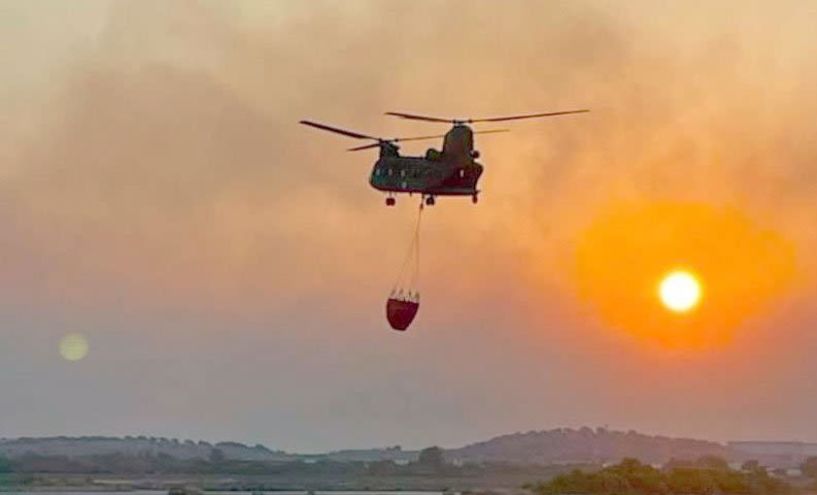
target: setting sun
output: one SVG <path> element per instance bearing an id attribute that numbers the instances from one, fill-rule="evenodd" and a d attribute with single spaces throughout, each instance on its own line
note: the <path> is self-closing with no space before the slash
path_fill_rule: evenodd
<path id="1" fill-rule="evenodd" d="M 663 347 L 693 349 L 711 348 L 729 342 L 746 321 L 767 311 L 790 288 L 795 272 L 795 258 L 790 242 L 779 233 L 751 218 L 743 211 L 700 203 L 644 202 L 610 204 L 587 226 L 578 239 L 575 252 L 574 277 L 578 296 L 591 308 L 606 328 L 627 333 L 646 343 L 657 343 Z"/>
<path id="2" fill-rule="evenodd" d="M 666 308 L 677 313 L 684 313 L 693 309 L 699 302 L 701 295 L 701 287 L 699 282 L 694 275 L 686 271 L 678 270 L 668 274 L 660 281 L 658 293 L 661 301 Z"/>

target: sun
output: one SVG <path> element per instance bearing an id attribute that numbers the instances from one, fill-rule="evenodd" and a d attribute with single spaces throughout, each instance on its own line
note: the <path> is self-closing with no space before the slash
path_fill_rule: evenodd
<path id="1" fill-rule="evenodd" d="M 799 276 L 796 244 L 772 227 L 754 220 L 738 209 L 700 203 L 646 202 L 614 203 L 602 206 L 596 217 L 578 234 L 575 243 L 571 277 L 572 289 L 605 329 L 627 333 L 644 343 L 669 349 L 702 350 L 729 344 L 748 320 L 766 315 L 787 294 L 795 287 Z"/>
<path id="2" fill-rule="evenodd" d="M 662 279 L 658 287 L 658 294 L 661 301 L 666 308 L 677 313 L 686 313 L 693 309 L 698 305 L 702 294 L 701 285 L 696 276 L 690 272 L 683 270 L 675 270 L 665 275 Z"/>

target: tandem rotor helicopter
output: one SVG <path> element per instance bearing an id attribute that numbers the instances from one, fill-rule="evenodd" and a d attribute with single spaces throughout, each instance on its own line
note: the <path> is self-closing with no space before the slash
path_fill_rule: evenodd
<path id="1" fill-rule="evenodd" d="M 421 200 L 413 237 L 405 260 L 386 304 L 386 318 L 393 330 L 404 331 L 411 325 L 419 309 L 419 292 L 417 288 L 420 264 L 419 254 L 420 238 L 420 223 L 424 206 L 433 206 L 437 196 L 470 196 L 475 204 L 478 200 L 478 183 L 484 167 L 475 160 L 479 158 L 479 153 L 474 147 L 474 134 L 508 132 L 507 128 L 475 131 L 469 126 L 475 123 L 511 121 L 583 113 L 588 109 L 564 111 L 475 119 L 450 119 L 387 111 L 386 115 L 412 120 L 452 124 L 452 128 L 444 135 L 423 136 L 387 139 L 363 134 L 308 120 L 299 121 L 304 125 L 361 140 L 368 140 L 374 142 L 347 149 L 353 151 L 379 148 L 379 157 L 373 167 L 369 182 L 372 187 L 387 194 L 386 206 L 395 206 L 397 194 L 421 194 Z M 398 142 L 443 138 L 442 150 L 428 149 L 424 156 L 400 156 Z"/>
<path id="2" fill-rule="evenodd" d="M 373 167 L 369 182 L 372 187 L 387 194 L 386 206 L 395 206 L 397 194 L 420 194 L 425 205 L 433 206 L 437 196 L 470 196 L 473 202 L 477 204 L 479 191 L 477 185 L 484 167 L 476 161 L 480 155 L 474 147 L 473 135 L 508 132 L 507 128 L 473 131 L 469 124 L 540 118 L 590 112 L 586 109 L 475 119 L 450 119 L 396 112 L 386 112 L 386 115 L 412 120 L 452 124 L 452 128 L 445 135 L 437 135 L 387 139 L 363 134 L 308 120 L 299 121 L 304 125 L 357 139 L 375 141 L 372 143 L 351 148 L 347 151 L 357 151 L 379 147 L 379 157 Z M 401 156 L 397 143 L 402 142 L 434 139 L 443 138 L 442 150 L 428 149 L 424 156 Z"/>

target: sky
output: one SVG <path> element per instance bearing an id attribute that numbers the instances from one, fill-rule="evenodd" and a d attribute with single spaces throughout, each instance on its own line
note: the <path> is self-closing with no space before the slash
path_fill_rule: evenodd
<path id="1" fill-rule="evenodd" d="M 587 425 L 717 440 L 761 439 L 817 441 L 816 311 L 817 250 L 817 67 L 812 50 L 817 8 L 812 2 L 490 1 L 86 1 L 78 3 L 0 0 L 0 225 L 0 411 L 0 437 L 51 435 L 145 435 L 248 442 L 299 452 L 392 445 L 456 447 L 502 433 Z M 510 123 L 511 133 L 477 137 L 484 172 L 479 203 L 443 197 L 423 214 L 419 317 L 405 335 L 388 330 L 383 309 L 410 241 L 418 198 L 401 198 L 393 209 L 367 183 L 375 152 L 345 153 L 354 142 L 296 124 L 301 119 L 316 120 L 370 134 L 400 136 L 445 132 L 443 124 L 400 121 L 382 115 L 389 110 L 450 117 L 480 117 L 589 107 L 589 114 Z M 702 285 L 701 307 L 683 316 L 663 309 L 654 291 L 663 274 L 679 267 L 693 271 Z M 439 143 L 409 143 L 401 151 L 418 154 Z"/>

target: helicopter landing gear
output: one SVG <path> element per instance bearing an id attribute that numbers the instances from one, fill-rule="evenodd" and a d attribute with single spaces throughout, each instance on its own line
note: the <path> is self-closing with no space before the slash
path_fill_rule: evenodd
<path id="1" fill-rule="evenodd" d="M 425 198 L 425 204 L 428 206 L 434 206 L 435 204 L 435 197 L 430 195 Z"/>
<path id="2" fill-rule="evenodd" d="M 478 202 L 478 196 L 477 194 L 473 194 L 471 199 L 473 204 L 477 204 Z"/>
<path id="3" fill-rule="evenodd" d="M 390 197 L 387 197 L 385 202 L 387 206 L 395 206 L 396 202 L 396 200 L 394 197 L 388 196 Z"/>

